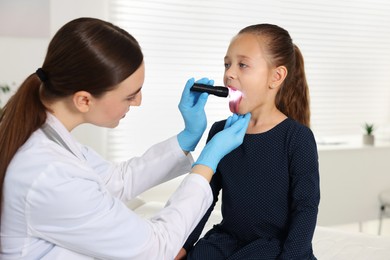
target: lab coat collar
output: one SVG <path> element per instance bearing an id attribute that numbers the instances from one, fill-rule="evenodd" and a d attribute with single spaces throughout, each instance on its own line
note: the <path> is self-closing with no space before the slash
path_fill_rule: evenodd
<path id="1" fill-rule="evenodd" d="M 59 136 L 66 145 L 68 147 L 64 147 L 64 149 L 69 149 L 71 153 L 81 160 L 84 161 L 86 160 L 82 152 L 78 143 L 71 134 L 66 128 L 60 121 L 58 118 L 57 118 L 52 114 L 48 112 L 47 115 L 46 124 L 50 126 Z"/>

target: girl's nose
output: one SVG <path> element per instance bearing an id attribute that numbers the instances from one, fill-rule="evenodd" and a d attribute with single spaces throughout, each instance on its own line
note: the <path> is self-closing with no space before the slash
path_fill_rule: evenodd
<path id="1" fill-rule="evenodd" d="M 226 80 L 235 79 L 236 77 L 236 75 L 233 69 L 231 67 L 225 70 L 225 78 Z"/>

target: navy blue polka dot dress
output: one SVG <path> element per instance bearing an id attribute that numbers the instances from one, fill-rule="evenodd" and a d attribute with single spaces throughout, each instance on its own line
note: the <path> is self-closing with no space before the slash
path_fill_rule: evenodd
<path id="1" fill-rule="evenodd" d="M 214 202 L 204 217 L 185 243 L 184 247 L 188 252 L 187 259 L 208 260 L 231 259 L 264 259 L 268 260 L 277 259 L 294 259 L 298 260 L 315 259 L 312 249 L 312 239 L 316 224 L 320 196 L 319 183 L 318 156 L 316 143 L 311 130 L 291 119 L 287 118 L 269 131 L 258 134 L 246 134 L 242 145 L 224 157 L 219 164 L 210 184 L 214 194 Z M 196 243 L 210 214 L 214 207 L 221 189 L 222 191 L 222 222 L 216 225 L 202 238 Z M 208 139 L 223 129 L 225 121 L 221 121 L 214 124 L 210 131 Z"/>

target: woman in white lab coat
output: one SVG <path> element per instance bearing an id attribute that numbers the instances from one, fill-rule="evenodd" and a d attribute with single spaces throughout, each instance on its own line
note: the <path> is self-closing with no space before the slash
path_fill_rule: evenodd
<path id="1" fill-rule="evenodd" d="M 220 159 L 241 143 L 251 115 L 230 117 L 223 132 L 215 136 L 205 147 L 194 164 L 189 152 L 194 150 L 206 127 L 206 119 L 204 111 L 207 95 L 189 92 L 194 80 L 190 79 L 185 86 L 179 106 L 186 128 L 176 136 L 153 146 L 143 155 L 118 164 L 110 163 L 89 148 L 75 141 L 69 132 L 79 125 L 85 123 L 111 128 L 116 126 L 132 106 L 139 106 L 141 102 L 141 90 L 144 80 L 143 54 L 136 40 L 125 31 L 109 23 L 94 18 L 79 18 L 68 23 L 59 30 L 51 41 L 42 67 L 29 76 L 6 105 L 0 119 L 0 144 L 1 230 L 0 259 L 173 259 L 192 230 L 209 207 L 212 199 L 209 181 Z M 166 207 L 149 220 L 143 219 L 126 207 L 125 203 L 149 188 L 190 171 L 168 202 Z M 208 79 L 204 78 L 198 82 L 212 84 Z M 149 125 L 154 126 L 155 121 L 150 119 Z"/>

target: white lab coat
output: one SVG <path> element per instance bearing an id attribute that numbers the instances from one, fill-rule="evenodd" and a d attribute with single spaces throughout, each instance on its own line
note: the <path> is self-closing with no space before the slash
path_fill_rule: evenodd
<path id="1" fill-rule="evenodd" d="M 46 136 L 41 129 L 37 130 L 19 150 L 8 167 L 3 190 L 3 204 L 1 220 L 1 250 L 0 259 L 6 260 L 11 259 L 134 259 L 148 260 L 159 259 L 173 259 L 190 233 L 211 204 L 212 196 L 209 184 L 204 178 L 196 174 L 189 174 L 170 198 L 166 206 L 150 220 L 143 219 L 130 210 L 124 203 L 151 187 L 185 173 L 189 171 L 193 161 L 191 156 L 185 156 L 179 146 L 176 136 L 153 146 L 143 156 L 118 164 L 110 163 L 90 149 L 76 142 L 62 124 L 53 115 L 49 114 L 47 122 L 61 137 L 72 153 Z"/>

